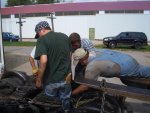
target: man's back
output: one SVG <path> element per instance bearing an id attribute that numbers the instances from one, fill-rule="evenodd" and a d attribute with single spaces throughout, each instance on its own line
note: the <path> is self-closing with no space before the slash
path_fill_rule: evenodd
<path id="1" fill-rule="evenodd" d="M 81 47 L 89 51 L 90 52 L 91 51 L 95 51 L 96 48 L 94 46 L 91 40 L 87 39 L 83 39 L 85 38 L 81 39 Z"/>
<path id="2" fill-rule="evenodd" d="M 129 55 L 122 53 L 118 52 L 105 49 L 100 50 L 99 52 L 95 52 L 97 53 L 96 56 L 90 59 L 90 63 L 92 63 L 96 61 L 103 61 L 107 62 L 105 61 L 113 62 L 119 65 L 121 70 L 120 72 L 122 73 L 119 73 L 123 76 L 125 76 L 134 71 L 134 69 L 135 71 L 138 65 L 139 65 L 137 61 Z M 97 66 L 101 66 L 103 67 L 104 65 L 103 63 L 103 65 L 99 65 Z M 89 67 L 90 69 L 90 66 L 86 66 Z M 107 71 L 106 69 L 105 71 Z"/>
<path id="3" fill-rule="evenodd" d="M 51 31 L 39 39 L 36 46 L 37 46 L 38 50 L 36 53 L 36 57 L 42 55 L 42 54 L 47 55 L 48 60 L 45 73 L 44 74 L 43 79 L 46 83 L 51 82 L 57 82 L 63 80 L 65 80 L 66 75 L 69 73 L 70 69 L 70 51 L 71 51 L 70 47 L 70 43 L 68 38 L 65 34 L 53 32 Z"/>

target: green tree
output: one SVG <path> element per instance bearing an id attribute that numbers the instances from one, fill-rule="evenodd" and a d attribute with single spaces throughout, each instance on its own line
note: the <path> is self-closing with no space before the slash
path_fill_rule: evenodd
<path id="1" fill-rule="evenodd" d="M 25 5 L 29 5 L 34 4 L 34 0 L 7 0 L 7 5 L 5 6 L 14 6 Z"/>
<path id="2" fill-rule="evenodd" d="M 5 6 L 13 6 L 26 5 L 39 4 L 46 4 L 53 3 L 60 2 L 60 0 L 7 0 L 7 5 Z"/>
<path id="3" fill-rule="evenodd" d="M 56 0 L 37 0 L 37 4 L 44 4 L 55 3 Z"/>

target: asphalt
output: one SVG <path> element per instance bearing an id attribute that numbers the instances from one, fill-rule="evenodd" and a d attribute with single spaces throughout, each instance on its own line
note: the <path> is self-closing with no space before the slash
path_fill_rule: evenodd
<path id="1" fill-rule="evenodd" d="M 5 65 L 5 69 L 8 71 L 14 70 L 19 71 L 23 71 L 27 73 L 29 75 L 33 74 L 32 73 L 31 70 L 31 66 L 29 62 L 28 57 L 33 47 L 4 47 L 4 51 L 5 61 L 4 59 Z"/>
<path id="2" fill-rule="evenodd" d="M 11 70 L 22 71 L 26 72 L 29 75 L 31 75 L 31 68 L 30 64 L 28 60 L 28 57 L 33 47 L 4 47 L 5 63 L 6 69 L 7 71 Z M 134 112 L 135 113 L 150 113 L 150 102 L 142 101 L 134 99 L 128 98 L 127 97 L 126 101 L 132 108 Z M 124 52 L 127 53 L 134 57 L 138 62 L 144 65 L 150 66 L 150 52 L 145 52 L 128 51 Z M 115 78 L 113 80 L 109 80 L 109 81 L 114 82 L 120 84 L 122 84 L 119 79 Z M 121 52 L 123 52 L 122 50 Z"/>

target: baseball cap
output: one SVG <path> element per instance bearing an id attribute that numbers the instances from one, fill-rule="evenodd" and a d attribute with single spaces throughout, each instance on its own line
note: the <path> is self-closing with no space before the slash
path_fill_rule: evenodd
<path id="1" fill-rule="evenodd" d="M 82 59 L 87 53 L 87 51 L 82 48 L 79 48 L 75 50 L 73 54 L 72 52 L 71 66 L 72 76 L 72 80 L 74 80 L 75 76 L 75 69 L 80 59 Z"/>
<path id="2" fill-rule="evenodd" d="M 50 27 L 48 22 L 46 21 L 42 21 L 38 23 L 35 27 L 35 31 L 36 33 L 42 29 L 43 28 L 45 28 Z"/>
<path id="3" fill-rule="evenodd" d="M 45 28 L 50 27 L 48 22 L 46 21 L 42 21 L 38 23 L 35 27 L 35 33 L 36 31 L 35 39 L 39 38 L 39 36 L 38 31 L 39 31 L 43 28 Z"/>

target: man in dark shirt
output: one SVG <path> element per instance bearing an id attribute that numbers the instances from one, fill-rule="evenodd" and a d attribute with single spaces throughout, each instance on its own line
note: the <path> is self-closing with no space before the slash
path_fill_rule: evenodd
<path id="1" fill-rule="evenodd" d="M 49 96 L 54 96 L 59 97 L 62 102 L 63 107 L 65 111 L 69 110 L 70 104 L 71 87 L 70 83 L 66 82 L 66 78 L 67 76 L 70 72 L 70 68 L 71 56 L 70 58 L 71 50 L 71 45 L 68 36 L 62 33 L 53 32 L 50 27 L 47 21 L 42 21 L 38 23 L 35 28 L 35 32 L 39 34 L 40 37 L 37 42 L 36 45 L 35 59 L 39 60 L 39 66 L 38 73 L 36 79 L 36 86 L 37 88 L 41 88 L 43 84 L 45 90 L 45 94 Z"/>

